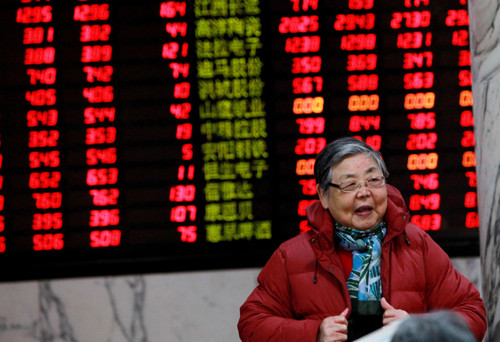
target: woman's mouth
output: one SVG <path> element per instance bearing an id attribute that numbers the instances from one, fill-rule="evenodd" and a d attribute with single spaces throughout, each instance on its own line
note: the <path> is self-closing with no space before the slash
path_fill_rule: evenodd
<path id="1" fill-rule="evenodd" d="M 355 212 L 357 215 L 366 216 L 370 214 L 372 212 L 373 208 L 371 206 L 365 205 L 363 206 L 361 206 L 356 209 Z"/>

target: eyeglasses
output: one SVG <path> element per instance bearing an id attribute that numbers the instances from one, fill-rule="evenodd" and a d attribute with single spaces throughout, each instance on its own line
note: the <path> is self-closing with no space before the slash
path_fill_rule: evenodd
<path id="1" fill-rule="evenodd" d="M 347 193 L 351 193 L 356 191 L 360 189 L 362 184 L 364 184 L 367 188 L 371 189 L 375 189 L 381 187 L 385 184 L 385 177 L 381 176 L 377 176 L 379 177 L 374 177 L 369 179 L 366 181 L 364 181 L 356 183 L 352 182 L 347 182 L 340 184 L 328 183 L 328 185 L 341 190 L 342 192 Z"/>

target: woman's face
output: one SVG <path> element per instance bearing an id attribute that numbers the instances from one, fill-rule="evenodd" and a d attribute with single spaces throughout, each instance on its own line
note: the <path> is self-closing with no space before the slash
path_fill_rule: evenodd
<path id="1" fill-rule="evenodd" d="M 340 189 L 331 187 L 328 196 L 325 197 L 322 189 L 317 185 L 319 197 L 324 208 L 329 210 L 334 219 L 341 225 L 362 231 L 370 230 L 382 221 L 386 211 L 387 205 L 387 190 L 385 185 L 379 188 L 370 189 L 363 183 L 359 190 L 349 193 L 344 193 Z M 352 182 L 356 183 L 363 182 L 373 177 L 382 176 L 382 173 L 376 162 L 372 157 L 362 154 L 360 155 L 350 156 L 345 159 L 333 169 L 331 183 L 340 184 L 347 182 Z"/>

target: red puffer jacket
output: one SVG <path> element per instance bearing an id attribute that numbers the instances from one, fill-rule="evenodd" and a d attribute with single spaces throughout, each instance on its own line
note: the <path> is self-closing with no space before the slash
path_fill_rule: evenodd
<path id="1" fill-rule="evenodd" d="M 341 260 L 335 252 L 333 237 L 334 224 L 330 214 L 318 201 L 307 207 L 307 215 L 311 230 L 285 242 L 276 250 L 258 276 L 258 285 L 241 307 L 238 327 L 241 340 L 247 342 L 285 341 L 290 342 L 315 342 L 320 324 L 325 317 L 339 315 L 347 306 L 351 312 L 351 305 Z M 486 328 L 486 314 L 483 301 L 474 285 L 456 270 L 443 250 L 421 229 L 409 222 L 409 214 L 400 192 L 392 186 L 387 185 L 388 203 L 385 221 L 387 225 L 387 232 L 383 242 L 381 268 L 383 295 L 393 307 L 405 310 L 409 313 L 420 313 L 440 309 L 451 309 L 460 313 L 464 318 L 479 341 L 483 338 Z"/>

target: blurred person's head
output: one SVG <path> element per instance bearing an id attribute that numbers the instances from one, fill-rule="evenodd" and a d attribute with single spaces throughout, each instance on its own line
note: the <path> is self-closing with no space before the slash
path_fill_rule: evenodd
<path id="1" fill-rule="evenodd" d="M 476 342 L 476 339 L 463 319 L 459 314 L 448 310 L 443 310 L 425 314 L 410 315 L 408 318 L 401 322 L 390 342 Z"/>

